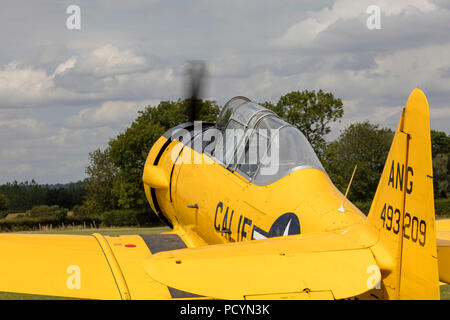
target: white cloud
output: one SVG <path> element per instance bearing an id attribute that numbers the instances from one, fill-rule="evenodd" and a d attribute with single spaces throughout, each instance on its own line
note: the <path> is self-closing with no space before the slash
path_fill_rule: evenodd
<path id="1" fill-rule="evenodd" d="M 82 55 L 76 65 L 75 72 L 83 74 L 90 74 L 99 77 L 111 76 L 145 71 L 149 67 L 149 63 L 144 57 L 136 55 L 130 50 L 122 50 L 110 44 L 107 44 L 94 50 L 86 55 Z"/>
<path id="2" fill-rule="evenodd" d="M 22 104 L 34 104 L 33 101 L 40 100 L 45 93 L 50 89 L 54 87 L 54 84 L 50 76 L 49 78 L 44 70 L 34 69 L 30 67 L 19 66 L 17 62 L 10 63 L 0 70 L 0 107 L 3 106 Z"/>
<path id="3" fill-rule="evenodd" d="M 172 68 L 152 66 L 147 58 L 135 54 L 129 49 L 122 50 L 112 45 L 108 44 L 85 53 L 75 55 L 57 65 L 53 72 L 48 72 L 41 68 L 22 64 L 16 61 L 9 63 L 0 69 L 0 108 L 25 107 L 40 107 L 58 104 L 70 104 L 88 101 L 95 101 L 122 98 L 127 95 L 131 98 L 153 98 L 161 92 L 168 92 L 170 85 L 175 81 Z"/>
<path id="4" fill-rule="evenodd" d="M 90 127 L 94 126 L 97 127 L 107 125 L 112 125 L 121 124 L 123 125 L 131 123 L 137 116 L 137 112 L 144 109 L 146 106 L 150 105 L 154 106 L 158 104 L 159 100 L 149 100 L 147 101 L 107 101 L 97 108 L 86 108 L 81 110 L 77 115 L 69 117 L 67 122 L 69 127 Z"/>
<path id="5" fill-rule="evenodd" d="M 397 15 L 405 11 L 410 8 L 416 8 L 425 13 L 431 12 L 437 8 L 435 4 L 431 1 L 427 0 L 398 0 L 394 1 L 384 0 L 371 0 L 372 4 L 375 4 L 379 6 L 384 14 L 389 15 Z"/>
<path id="6" fill-rule="evenodd" d="M 238 77 L 247 76 L 251 71 L 252 61 L 246 57 L 244 57 L 233 55 L 216 58 L 208 63 L 207 67 L 208 73 L 216 77 Z"/>
<path id="7" fill-rule="evenodd" d="M 15 179 L 19 181 L 35 179 L 39 182 L 50 183 L 78 180 L 84 176 L 84 170 L 88 163 L 88 153 L 98 148 L 104 148 L 110 139 L 115 137 L 120 130 L 105 126 L 101 127 L 81 128 L 52 127 L 34 119 L 17 119 L 0 122 L 0 143 L 2 147 L 0 151 L 0 184 Z"/>
<path id="8" fill-rule="evenodd" d="M 72 57 L 63 63 L 59 64 L 55 70 L 51 78 L 53 78 L 57 75 L 64 73 L 67 70 L 73 69 L 74 68 L 76 63 L 77 63 L 77 57 L 74 56 Z"/>
<path id="9" fill-rule="evenodd" d="M 30 118 L 19 118 L 21 119 L 6 120 L 0 121 L 0 136 L 3 144 L 12 140 L 17 141 L 21 139 L 38 139 L 46 135 L 50 132 L 50 128 L 45 124 L 34 119 Z"/>

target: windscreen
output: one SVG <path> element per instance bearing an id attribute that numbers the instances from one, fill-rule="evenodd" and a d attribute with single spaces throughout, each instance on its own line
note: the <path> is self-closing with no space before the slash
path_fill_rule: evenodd
<path id="1" fill-rule="evenodd" d="M 288 125 L 274 132 L 271 137 L 271 143 L 255 177 L 252 183 L 259 185 L 266 185 L 274 182 L 294 171 L 307 168 L 316 168 L 325 171 L 313 149 L 303 134 L 295 127 Z"/>
<path id="2" fill-rule="evenodd" d="M 229 120 L 234 113 L 236 108 L 240 106 L 244 103 L 249 101 L 247 98 L 243 97 L 235 97 L 226 103 L 226 104 L 221 111 L 218 117 L 216 124 L 218 128 L 222 130 L 223 129 L 227 126 Z"/>

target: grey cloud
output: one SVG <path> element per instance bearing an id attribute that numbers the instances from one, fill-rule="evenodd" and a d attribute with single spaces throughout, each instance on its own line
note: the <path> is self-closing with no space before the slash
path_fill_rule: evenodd
<path id="1" fill-rule="evenodd" d="M 365 70 L 375 68 L 376 64 L 374 57 L 369 55 L 348 54 L 338 57 L 333 66 L 335 70 Z"/>
<path id="2" fill-rule="evenodd" d="M 443 67 L 440 69 L 441 73 L 441 76 L 445 78 L 450 78 L 450 66 L 448 67 Z"/>
<path id="3" fill-rule="evenodd" d="M 441 8 L 446 10 L 450 10 L 450 2 L 446 0 L 432 0 L 434 4 L 435 4 Z"/>
<path id="4" fill-rule="evenodd" d="M 412 48 L 418 48 L 433 44 L 437 44 L 450 41 L 450 25 L 447 23 L 450 18 L 450 12 L 436 10 L 426 14 L 415 9 L 414 13 L 385 16 L 381 15 L 381 29 L 369 30 L 366 26 L 367 15 L 362 14 L 357 18 L 345 20 L 339 20 L 330 26 L 324 31 L 319 34 L 313 44 L 307 48 L 301 48 L 307 52 L 326 54 L 343 52 L 363 54 L 379 54 Z"/>
<path id="5" fill-rule="evenodd" d="M 69 58 L 69 50 L 65 45 L 60 43 L 61 44 L 55 44 L 43 45 L 39 47 L 37 53 L 36 57 L 35 62 L 36 67 L 41 67 L 45 69 L 49 72 L 57 67 L 60 61 L 63 61 Z"/>

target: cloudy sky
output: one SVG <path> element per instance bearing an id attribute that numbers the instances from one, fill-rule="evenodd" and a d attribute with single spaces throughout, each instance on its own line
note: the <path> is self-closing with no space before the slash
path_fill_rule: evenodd
<path id="1" fill-rule="evenodd" d="M 335 138 L 343 128 L 351 122 L 369 120 L 384 127 L 395 128 L 402 108 L 412 90 L 418 85 L 427 95 L 431 110 L 431 125 L 433 129 L 450 132 L 450 1 L 444 0 L 312 0 L 308 1 L 246 0 L 203 0 L 181 1 L 101 0 L 57 1 L 43 0 L 38 2 L 2 0 L 0 17 L 0 183 L 35 179 L 39 183 L 64 183 L 85 178 L 84 169 L 88 163 L 88 153 L 98 148 L 104 148 L 109 140 L 125 129 L 136 117 L 137 111 L 166 99 L 176 99 L 183 95 L 183 67 L 187 60 L 207 60 L 209 76 L 205 96 L 222 105 L 233 96 L 244 95 L 255 101 L 277 101 L 281 95 L 294 90 L 326 90 L 344 101 L 343 121 L 334 125 L 329 139 Z M 81 30 L 69 30 L 66 25 L 69 15 L 66 11 L 71 4 L 79 6 L 81 13 Z M 372 13 L 365 12 L 371 4 L 380 7 L 380 29 L 369 29 L 366 24 Z"/>

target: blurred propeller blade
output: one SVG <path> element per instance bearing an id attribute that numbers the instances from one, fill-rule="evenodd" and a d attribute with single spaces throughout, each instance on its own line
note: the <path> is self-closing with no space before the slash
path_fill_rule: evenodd
<path id="1" fill-rule="evenodd" d="M 193 122 L 197 119 L 199 106 L 199 99 L 200 99 L 203 87 L 203 79 L 205 74 L 206 68 L 206 64 L 202 61 L 191 61 L 188 65 L 188 69 L 187 71 L 189 79 L 188 92 L 187 98 L 190 99 L 188 109 L 189 121 Z"/>

